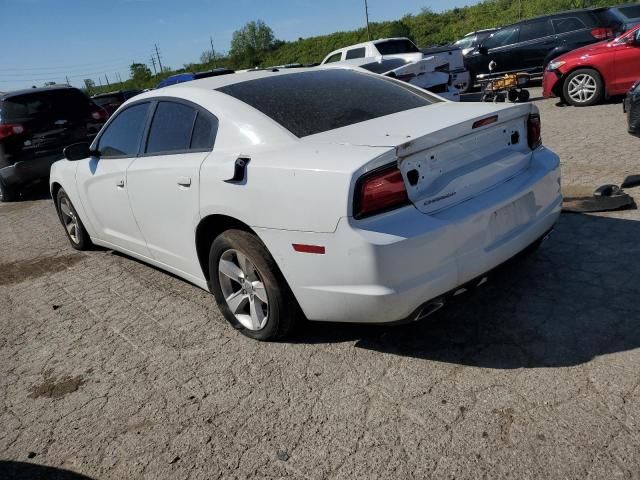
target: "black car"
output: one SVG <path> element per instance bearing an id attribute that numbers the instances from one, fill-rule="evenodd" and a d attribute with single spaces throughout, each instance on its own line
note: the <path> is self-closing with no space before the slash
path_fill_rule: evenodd
<path id="1" fill-rule="evenodd" d="M 465 64 L 473 80 L 489 77 L 489 62 L 494 61 L 496 65 L 490 76 L 500 75 L 511 72 L 528 72 L 535 75 L 543 73 L 545 65 L 555 57 L 580 47 L 613 37 L 613 29 L 607 26 L 605 19 L 597 14 L 595 8 L 563 12 L 531 19 L 500 28 L 483 41 L 481 45 L 465 56 Z"/>
<path id="2" fill-rule="evenodd" d="M 640 80 L 635 82 L 629 91 L 623 103 L 623 111 L 627 114 L 628 128 L 628 132 L 633 135 L 640 137 Z"/>
<path id="3" fill-rule="evenodd" d="M 15 199 L 21 187 L 36 180 L 48 178 L 51 164 L 62 157 L 63 148 L 68 145 L 93 138 L 109 116 L 106 111 L 94 103 L 80 90 L 66 86 L 55 87 L 35 88 L 5 93 L 0 96 L 0 201 L 10 201 Z"/>
<path id="4" fill-rule="evenodd" d="M 110 115 L 114 113 L 116 109 L 127 100 L 143 92 L 142 90 L 136 89 L 131 90 L 122 90 L 104 93 L 92 96 L 91 100 L 98 105 L 104 108 Z"/>

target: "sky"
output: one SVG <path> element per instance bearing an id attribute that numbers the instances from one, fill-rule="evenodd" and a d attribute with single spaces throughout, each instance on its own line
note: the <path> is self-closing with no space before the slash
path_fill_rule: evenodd
<path id="1" fill-rule="evenodd" d="M 83 79 L 90 78 L 98 84 L 116 80 L 119 75 L 123 80 L 129 77 L 129 66 L 133 61 L 148 64 L 152 69 L 151 58 L 156 43 L 164 67 L 180 68 L 184 64 L 198 61 L 201 53 L 210 47 L 210 36 L 217 51 L 228 51 L 233 32 L 249 21 L 261 19 L 273 29 L 276 39 L 289 40 L 364 27 L 364 0 L 0 0 L 0 88 L 0 92 L 33 85 L 42 86 L 46 81 L 66 82 L 67 75 L 72 85 L 83 86 Z M 419 13 L 424 6 L 436 11 L 473 4 L 478 0 L 368 0 L 370 22 L 397 19 L 408 13 Z"/>

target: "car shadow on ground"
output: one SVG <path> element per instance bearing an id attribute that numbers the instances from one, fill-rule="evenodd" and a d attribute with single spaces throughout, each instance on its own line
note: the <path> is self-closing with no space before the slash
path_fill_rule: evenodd
<path id="1" fill-rule="evenodd" d="M 23 462 L 5 461 L 0 460 L 0 478 L 8 480 L 91 480 L 91 478 L 83 475 L 66 470 L 45 466 L 27 463 Z"/>
<path id="2" fill-rule="evenodd" d="M 504 369 L 573 366 L 587 362 L 598 356 L 640 348 L 640 222 L 627 220 L 563 213 L 554 233 L 539 251 L 506 269 L 486 284 L 472 292 L 457 297 L 455 301 L 425 320 L 401 326 L 346 325 L 308 322 L 292 341 L 303 343 L 354 341 L 356 347 L 402 356 L 487 368 Z"/>

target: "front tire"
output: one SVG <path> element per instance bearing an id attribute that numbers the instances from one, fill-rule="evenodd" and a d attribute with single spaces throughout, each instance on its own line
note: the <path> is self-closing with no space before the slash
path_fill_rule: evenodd
<path id="1" fill-rule="evenodd" d="M 0 202 L 12 202 L 17 199 L 17 195 L 16 191 L 12 188 L 8 187 L 0 177 Z"/>
<path id="2" fill-rule="evenodd" d="M 64 228 L 68 239 L 74 249 L 79 250 L 87 250 L 93 247 L 90 237 L 86 230 L 66 192 L 61 187 L 56 197 L 56 205 L 59 218 Z"/>
<path id="3" fill-rule="evenodd" d="M 571 105 L 578 107 L 595 105 L 603 98 L 604 87 L 602 79 L 599 73 L 592 69 L 578 69 L 568 75 L 563 84 L 562 88 L 564 101 Z"/>
<path id="4" fill-rule="evenodd" d="M 278 339 L 286 336 L 291 331 L 296 319 L 299 315 L 299 308 L 295 299 L 272 257 L 257 236 L 248 232 L 239 230 L 227 230 L 216 238 L 211 246 L 209 258 L 210 287 L 219 307 L 226 320 L 243 334 L 251 338 L 264 341 Z"/>

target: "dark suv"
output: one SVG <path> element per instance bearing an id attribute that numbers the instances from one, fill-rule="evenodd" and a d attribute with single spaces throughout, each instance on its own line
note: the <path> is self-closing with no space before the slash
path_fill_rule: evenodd
<path id="1" fill-rule="evenodd" d="M 99 94 L 92 96 L 91 100 L 98 105 L 106 110 L 110 115 L 114 113 L 120 105 L 121 105 L 127 100 L 143 92 L 137 88 L 132 90 L 122 90 Z"/>
<path id="2" fill-rule="evenodd" d="M 14 200 L 21 186 L 36 180 L 48 178 L 51 164 L 62 157 L 63 148 L 68 145 L 93 138 L 109 116 L 106 111 L 92 102 L 81 90 L 66 86 L 56 87 L 36 88 L 5 93 L 0 95 L 0 201 L 9 201 Z"/>
<path id="3" fill-rule="evenodd" d="M 545 65 L 552 59 L 562 54 L 583 46 L 613 37 L 614 33 L 605 20 L 593 8 L 563 12 L 531 19 L 500 28 L 489 37 L 479 46 L 465 56 L 465 64 L 473 80 L 481 79 L 489 76 L 489 62 L 494 61 L 496 65 L 491 75 L 499 75 L 510 72 L 528 72 L 535 75 L 543 73 Z"/>

